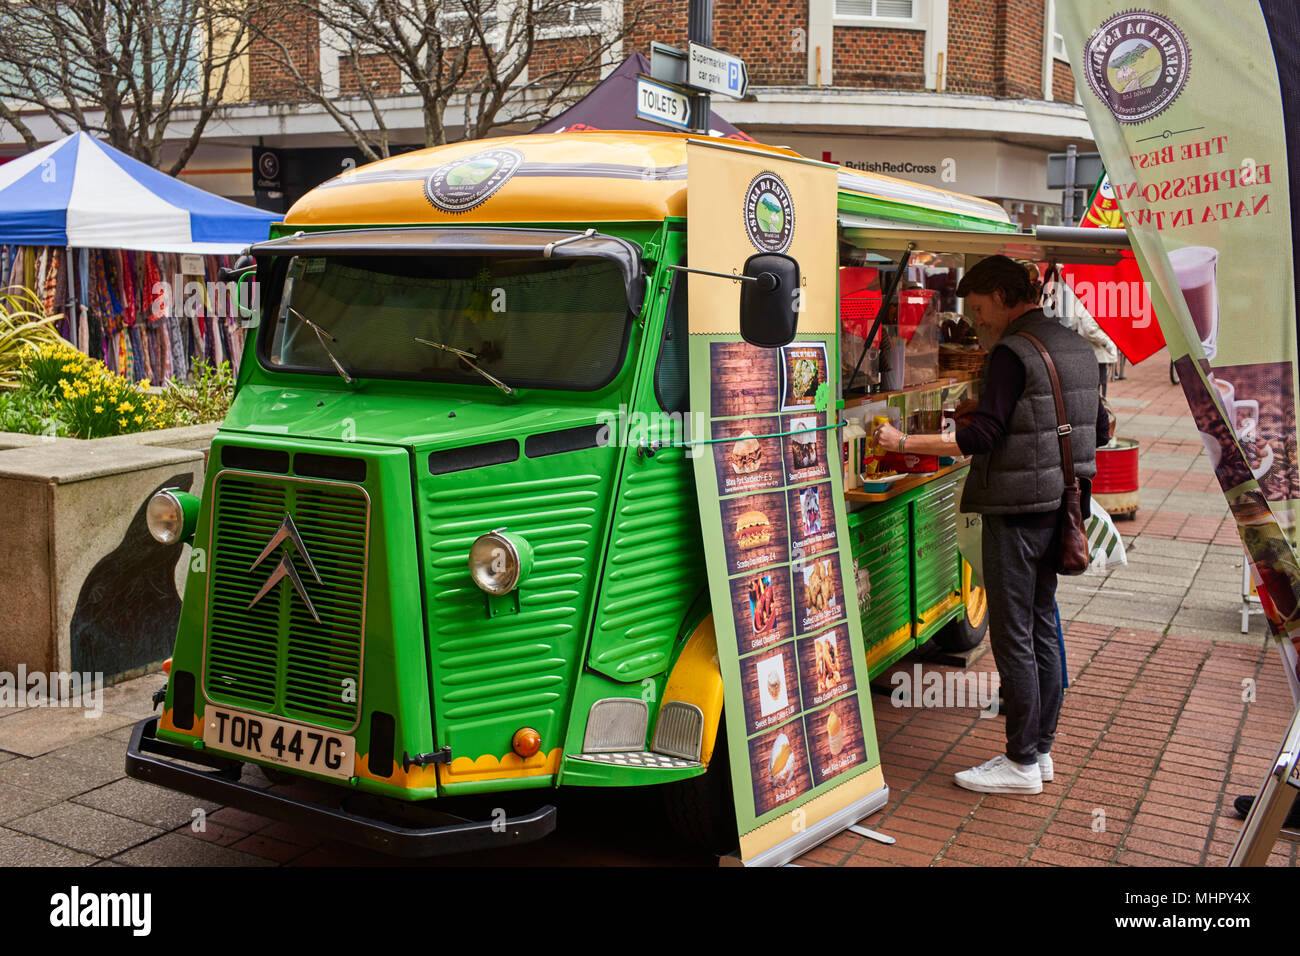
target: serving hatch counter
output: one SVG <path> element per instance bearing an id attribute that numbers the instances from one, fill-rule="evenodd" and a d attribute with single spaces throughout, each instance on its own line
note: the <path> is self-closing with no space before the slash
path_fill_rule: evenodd
<path id="1" fill-rule="evenodd" d="M 869 673 L 873 678 L 910 651 L 921 646 L 963 616 L 977 626 L 982 626 L 985 606 L 981 589 L 971 587 L 969 568 L 962 559 L 957 546 L 958 496 L 961 483 L 969 469 L 969 458 L 941 459 L 936 471 L 903 475 L 880 492 L 853 488 L 844 491 L 849 507 L 848 530 L 855 569 Z M 854 409 L 894 400 L 905 407 L 908 396 L 924 401 L 921 392 L 932 391 L 941 395 L 964 381 L 944 380 L 905 390 L 846 399 L 842 415 L 852 415 Z"/>
<path id="2" fill-rule="evenodd" d="M 903 258 L 887 262 L 861 248 L 841 247 L 841 362 L 849 387 L 839 416 L 846 425 L 842 453 L 850 546 L 853 555 L 869 674 L 874 677 L 907 653 L 931 640 L 954 652 L 975 646 L 985 633 L 986 603 L 957 547 L 958 495 L 969 466 L 968 458 L 885 455 L 871 443 L 875 420 L 886 415 L 904 434 L 934 434 L 942 431 L 947 412 L 976 396 L 978 368 L 948 369 L 939 364 L 939 340 L 961 321 L 955 289 L 965 258 L 959 255 L 935 256 L 909 250 Z"/>

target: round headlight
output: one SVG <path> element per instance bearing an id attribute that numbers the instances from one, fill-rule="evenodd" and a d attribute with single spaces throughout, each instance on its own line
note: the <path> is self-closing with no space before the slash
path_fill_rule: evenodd
<path id="1" fill-rule="evenodd" d="M 491 595 L 504 595 L 513 590 L 532 567 L 532 552 L 526 541 L 518 535 L 497 531 L 480 536 L 472 545 L 469 554 L 469 570 L 474 583 L 482 590 Z"/>
<path id="2" fill-rule="evenodd" d="M 180 502 L 172 492 L 165 490 L 155 494 L 148 503 L 146 514 L 147 527 L 152 536 L 160 543 L 171 544 L 180 540 L 184 527 L 184 510 Z"/>

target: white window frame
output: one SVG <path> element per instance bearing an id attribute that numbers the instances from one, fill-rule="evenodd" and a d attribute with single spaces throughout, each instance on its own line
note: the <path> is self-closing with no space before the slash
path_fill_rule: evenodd
<path id="1" fill-rule="evenodd" d="M 832 26 L 866 26 L 916 30 L 927 28 L 930 20 L 928 8 L 931 4 L 926 0 L 912 0 L 912 16 L 908 18 L 886 17 L 875 15 L 849 15 L 836 12 L 837 0 L 831 0 Z M 870 0 L 874 5 L 879 0 Z"/>
<path id="2" fill-rule="evenodd" d="M 909 19 L 853 16 L 840 16 L 835 14 L 835 0 L 810 0 L 810 34 L 808 43 L 810 84 L 817 82 L 814 52 L 815 43 L 823 46 L 823 82 L 829 85 L 833 73 L 831 29 L 842 26 L 850 27 L 886 28 L 924 32 L 923 68 L 925 90 L 939 90 L 941 62 L 945 74 L 949 28 L 949 0 L 912 0 L 913 17 Z M 815 22 L 825 23 L 828 19 L 830 25 L 817 37 L 811 36 Z"/>
<path id="3" fill-rule="evenodd" d="M 1052 52 L 1054 59 L 1070 64 L 1069 51 L 1065 47 L 1064 35 L 1055 31 L 1052 35 Z M 1057 40 L 1060 40 L 1060 49 L 1058 50 Z"/>
<path id="4" fill-rule="evenodd" d="M 500 47 L 504 28 L 499 3 L 483 3 L 484 15 L 496 17 L 484 32 L 490 45 Z M 468 21 L 469 15 L 464 10 L 449 4 L 439 10 L 439 25 L 446 22 L 464 23 Z"/>
<path id="5" fill-rule="evenodd" d="M 1043 12 L 1042 61 L 1042 80 L 1041 95 L 1043 100 L 1049 102 L 1054 100 L 1053 86 L 1055 57 L 1054 52 L 1054 39 L 1056 35 L 1056 19 L 1055 0 L 1043 0 Z"/>
<path id="6" fill-rule="evenodd" d="M 538 27 L 537 39 L 542 40 L 591 35 L 601 33 L 609 22 L 612 15 L 612 4 L 607 0 L 581 0 L 568 5 L 574 11 L 581 7 L 598 8 L 601 16 L 593 23 L 575 23 L 572 19 L 568 25 L 545 27 Z"/>

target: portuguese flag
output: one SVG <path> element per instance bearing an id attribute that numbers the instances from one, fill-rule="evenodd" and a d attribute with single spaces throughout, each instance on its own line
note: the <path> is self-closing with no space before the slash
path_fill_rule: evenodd
<path id="1" fill-rule="evenodd" d="M 1116 265 L 1062 265 L 1060 270 L 1064 281 L 1070 285 L 1076 296 L 1129 361 L 1136 364 L 1165 346 L 1165 340 L 1154 312 L 1133 253 L 1126 250 Z M 1079 226 L 1092 228 L 1124 228 L 1122 214 L 1107 174 L 1103 173 L 1093 190 L 1089 204 Z"/>

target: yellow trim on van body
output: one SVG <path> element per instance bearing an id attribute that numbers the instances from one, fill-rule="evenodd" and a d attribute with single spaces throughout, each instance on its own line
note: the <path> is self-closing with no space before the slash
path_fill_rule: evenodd
<path id="1" fill-rule="evenodd" d="M 701 710 L 703 717 L 703 732 L 700 761 L 708 766 L 715 745 L 724 701 L 724 694 L 717 649 L 713 615 L 709 614 L 698 625 L 679 656 L 663 692 L 662 703 L 680 701 L 692 704 Z"/>

